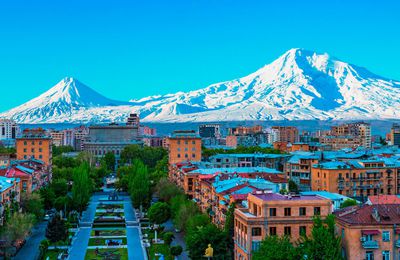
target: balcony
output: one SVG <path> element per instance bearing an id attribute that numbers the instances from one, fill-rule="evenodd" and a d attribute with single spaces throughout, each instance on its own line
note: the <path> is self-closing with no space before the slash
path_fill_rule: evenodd
<path id="1" fill-rule="evenodd" d="M 379 247 L 378 241 L 374 240 L 369 240 L 367 241 L 363 241 L 362 243 L 362 247 L 366 249 L 378 249 Z"/>

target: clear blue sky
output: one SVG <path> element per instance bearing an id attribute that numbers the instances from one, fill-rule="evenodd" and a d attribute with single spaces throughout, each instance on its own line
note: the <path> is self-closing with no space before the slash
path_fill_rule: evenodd
<path id="1" fill-rule="evenodd" d="M 290 48 L 297 47 L 328 53 L 345 61 L 365 67 L 379 75 L 400 80 L 400 1 L 345 0 L 337 1 L 277 0 L 273 1 L 231 0 L 132 1 L 110 0 L 66 0 L 30 1 L 8 0 L 0 2 L 0 76 L 1 94 L 0 111 L 19 105 L 45 91 L 66 76 L 73 76 L 110 98 L 124 100 L 152 95 L 197 89 L 221 81 L 233 79 L 250 73 L 273 60 Z"/>

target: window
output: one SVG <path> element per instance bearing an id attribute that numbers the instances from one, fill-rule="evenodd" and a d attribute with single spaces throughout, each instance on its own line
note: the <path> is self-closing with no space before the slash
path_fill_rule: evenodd
<path id="1" fill-rule="evenodd" d="M 42 148 L 39 148 L 39 152 L 42 152 Z"/>
<path id="2" fill-rule="evenodd" d="M 306 226 L 300 226 L 299 229 L 299 233 L 301 236 L 305 236 L 306 234 Z"/>
<path id="3" fill-rule="evenodd" d="M 374 260 L 374 255 L 373 251 L 366 251 L 366 258 L 364 259 L 369 260 Z"/>
<path id="4" fill-rule="evenodd" d="M 259 249 L 261 245 L 261 241 L 252 241 L 252 251 L 256 251 L 259 250 Z"/>
<path id="5" fill-rule="evenodd" d="M 185 154 L 185 158 L 188 158 L 188 154 Z"/>
<path id="6" fill-rule="evenodd" d="M 195 142 L 196 141 L 192 140 L 192 144 L 195 144 Z"/>
<path id="7" fill-rule="evenodd" d="M 390 260 L 390 251 L 382 251 L 382 259 L 385 260 Z"/>
<path id="8" fill-rule="evenodd" d="M 257 227 L 258 228 L 252 228 L 252 236 L 261 236 L 261 228 Z"/>
<path id="9" fill-rule="evenodd" d="M 36 143 L 33 141 L 30 143 L 33 145 Z"/>
<path id="10" fill-rule="evenodd" d="M 306 216 L 306 207 L 300 207 L 299 210 L 299 215 L 302 216 Z"/>
<path id="11" fill-rule="evenodd" d="M 321 211 L 320 207 L 314 207 L 314 215 L 320 215 Z"/>
<path id="12" fill-rule="evenodd" d="M 187 145 L 188 144 L 188 140 L 185 140 L 185 144 Z"/>
<path id="13" fill-rule="evenodd" d="M 291 216 L 291 208 L 284 208 L 284 216 Z"/>
<path id="14" fill-rule="evenodd" d="M 177 142 L 177 144 L 180 144 L 181 143 L 179 139 Z"/>
<path id="15" fill-rule="evenodd" d="M 272 216 L 276 216 L 276 208 L 270 208 L 269 210 L 270 214 L 268 215 Z"/>
<path id="16" fill-rule="evenodd" d="M 39 141 L 39 145 L 42 145 L 42 141 Z"/>
<path id="17" fill-rule="evenodd" d="M 186 147 L 183 149 L 186 151 L 188 151 L 188 148 Z"/>
<path id="18" fill-rule="evenodd" d="M 390 231 L 383 231 L 382 236 L 382 240 L 386 242 L 390 241 Z"/>
<path id="19" fill-rule="evenodd" d="M 193 152 L 192 157 L 193 158 L 197 157 L 196 156 Z"/>
<path id="20" fill-rule="evenodd" d="M 27 155 L 24 155 L 24 159 L 27 159 Z"/>
<path id="21" fill-rule="evenodd" d="M 34 147 L 33 149 L 32 147 L 31 152 L 34 153 L 35 151 Z"/>
<path id="22" fill-rule="evenodd" d="M 192 147 L 192 151 L 196 151 L 196 148 L 194 147 Z"/>
<path id="23" fill-rule="evenodd" d="M 44 157 L 41 155 L 39 155 L 39 159 L 42 159 Z"/>
<path id="24" fill-rule="evenodd" d="M 24 145 L 27 145 L 27 141 L 24 141 Z"/>
<path id="25" fill-rule="evenodd" d="M 269 230 L 269 235 L 272 236 L 277 234 L 277 232 L 275 231 L 277 231 L 276 228 L 277 227 L 270 227 Z"/>
<path id="26" fill-rule="evenodd" d="M 181 158 L 181 156 L 179 152 L 177 155 L 178 158 Z"/>
<path id="27" fill-rule="evenodd" d="M 26 154 L 27 150 L 25 147 L 23 150 Z"/>
<path id="28" fill-rule="evenodd" d="M 284 235 L 290 236 L 291 234 L 291 227 L 284 227 Z"/>
<path id="29" fill-rule="evenodd" d="M 180 152 L 181 150 L 182 149 L 178 147 L 177 150 L 178 151 Z"/>

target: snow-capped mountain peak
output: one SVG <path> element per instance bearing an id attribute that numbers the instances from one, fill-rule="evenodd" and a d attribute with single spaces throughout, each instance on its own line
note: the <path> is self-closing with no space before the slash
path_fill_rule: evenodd
<path id="1" fill-rule="evenodd" d="M 20 122 L 40 123 L 47 122 L 79 122 L 124 120 L 128 113 L 134 111 L 140 114 L 144 121 L 205 121 L 269 120 L 336 119 L 365 119 L 398 118 L 400 105 L 400 82 L 380 77 L 363 68 L 343 62 L 324 53 L 320 53 L 298 48 L 288 51 L 271 63 L 244 77 L 214 84 L 199 90 L 163 95 L 157 95 L 127 102 L 114 101 L 106 98 L 73 78 L 65 78 L 52 88 L 37 98 L 4 113 L 0 116 L 12 118 Z"/>

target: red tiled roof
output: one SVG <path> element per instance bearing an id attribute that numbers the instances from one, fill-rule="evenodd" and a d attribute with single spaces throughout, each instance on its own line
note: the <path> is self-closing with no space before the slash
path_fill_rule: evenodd
<path id="1" fill-rule="evenodd" d="M 377 196 L 373 195 L 375 196 L 369 196 L 368 198 L 372 205 L 373 204 L 400 204 L 400 197 L 396 195 L 381 195 Z"/>
<path id="2" fill-rule="evenodd" d="M 349 224 L 356 225 L 391 225 L 400 223 L 400 204 L 382 204 L 378 205 L 367 205 L 351 207 L 348 209 L 335 212 L 335 214 L 338 220 Z M 380 221 L 373 217 L 373 213 L 376 208 Z"/>
<path id="3" fill-rule="evenodd" d="M 20 170 L 15 168 L 13 168 L 9 169 L 6 173 L 5 176 L 9 178 L 18 177 L 16 178 L 23 177 L 30 177 L 30 175 Z"/>

